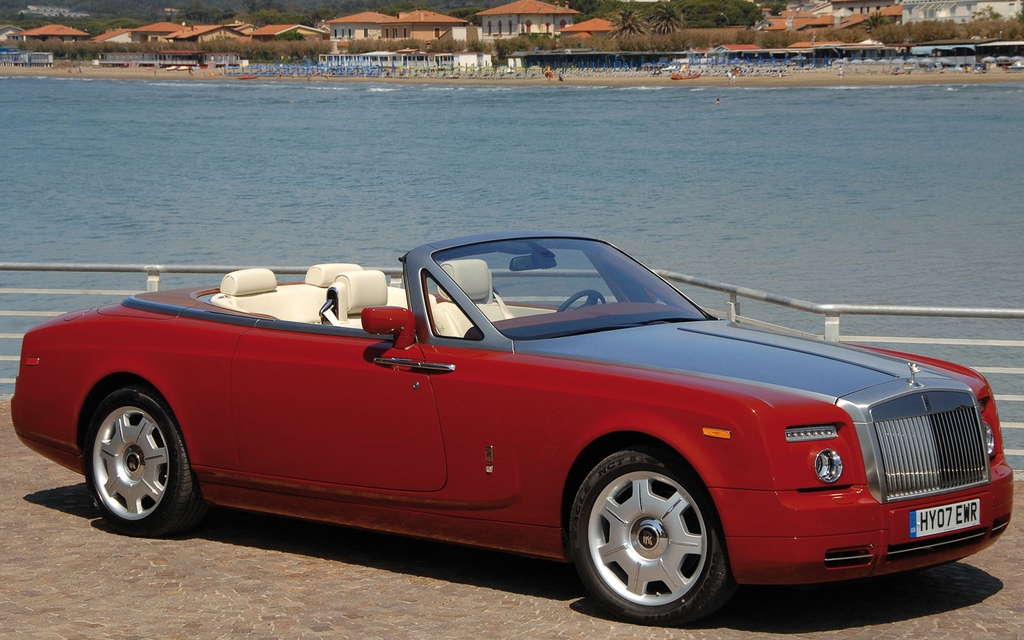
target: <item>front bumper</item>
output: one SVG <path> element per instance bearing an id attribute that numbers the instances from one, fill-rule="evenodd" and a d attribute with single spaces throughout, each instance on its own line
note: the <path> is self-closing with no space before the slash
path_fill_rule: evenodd
<path id="1" fill-rule="evenodd" d="M 991 482 L 986 486 L 917 499 L 879 505 L 864 486 L 822 491 L 769 492 L 723 489 L 711 489 L 724 528 L 730 565 L 736 581 L 745 584 L 810 584 L 864 578 L 941 564 L 971 555 L 992 544 L 1006 528 L 1011 516 L 1013 497 L 1013 472 L 1000 455 L 991 467 Z M 976 499 L 980 501 L 980 526 L 918 539 L 910 538 L 910 511 Z"/>

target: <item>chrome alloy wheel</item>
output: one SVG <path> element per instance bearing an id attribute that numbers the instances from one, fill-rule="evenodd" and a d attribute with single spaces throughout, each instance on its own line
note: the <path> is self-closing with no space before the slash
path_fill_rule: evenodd
<path id="1" fill-rule="evenodd" d="M 97 496 L 113 514 L 126 520 L 142 520 L 156 509 L 166 493 L 169 461 L 165 437 L 158 423 L 145 410 L 128 406 L 116 409 L 103 420 L 96 433 L 92 449 L 92 472 Z"/>
<path id="2" fill-rule="evenodd" d="M 603 489 L 597 497 L 588 522 L 588 548 L 602 581 L 621 598 L 640 605 L 655 606 L 676 602 L 698 583 L 708 556 L 708 533 L 702 516 L 690 494 L 671 478 L 652 471 L 639 471 L 620 476 Z"/>

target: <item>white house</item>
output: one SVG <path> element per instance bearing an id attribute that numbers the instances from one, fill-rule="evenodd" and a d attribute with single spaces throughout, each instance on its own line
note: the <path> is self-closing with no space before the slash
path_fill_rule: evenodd
<path id="1" fill-rule="evenodd" d="M 482 11 L 477 14 L 481 21 L 480 34 L 482 40 L 490 40 L 535 34 L 558 35 L 562 29 L 573 24 L 574 16 L 580 12 L 568 8 L 568 0 L 563 7 L 559 4 L 550 4 L 536 0 L 518 0 L 519 1 Z"/>
<path id="2" fill-rule="evenodd" d="M 11 25 L 0 25 L 0 41 L 12 40 L 12 41 L 16 40 L 15 36 L 23 30 L 21 28 Z"/>
<path id="3" fill-rule="evenodd" d="M 1013 18 L 1019 14 L 1024 6 L 1024 0 L 1004 0 L 998 1 L 976 0 L 903 0 L 903 24 L 914 22 L 934 20 L 954 21 L 960 23 L 969 22 L 975 14 L 989 9 L 1007 19 Z"/>

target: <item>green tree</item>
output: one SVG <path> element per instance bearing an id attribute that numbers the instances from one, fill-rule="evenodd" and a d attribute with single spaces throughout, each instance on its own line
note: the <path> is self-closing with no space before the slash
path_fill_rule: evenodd
<path id="1" fill-rule="evenodd" d="M 685 23 L 682 18 L 680 6 L 672 2 L 658 2 L 652 7 L 648 20 L 652 33 L 660 35 L 665 35 L 680 31 L 685 27 Z"/>
<path id="2" fill-rule="evenodd" d="M 272 10 L 280 12 L 282 8 L 280 4 L 274 0 L 243 0 L 242 4 L 246 11 L 246 12 L 251 14 L 259 11 Z"/>
<path id="3" fill-rule="evenodd" d="M 609 37 L 618 38 L 623 36 L 642 35 L 649 33 L 649 29 L 647 23 L 639 6 L 635 3 L 631 3 L 626 5 L 610 17 L 614 28 Z"/>
<path id="4" fill-rule="evenodd" d="M 877 12 L 875 12 L 870 14 L 865 22 L 866 30 L 871 33 L 880 27 L 890 24 L 891 20 L 888 16 L 884 16 Z"/>
<path id="5" fill-rule="evenodd" d="M 484 7 L 480 6 L 469 6 L 467 7 L 463 7 L 452 10 L 449 14 L 453 17 L 465 20 L 470 23 L 479 25 L 476 14 L 480 11 L 484 10 Z"/>
<path id="6" fill-rule="evenodd" d="M 195 0 L 188 6 L 179 13 L 177 19 L 186 21 L 193 24 L 215 24 L 220 22 L 225 19 L 225 12 L 215 8 L 207 6 L 198 0 Z"/>
<path id="7" fill-rule="evenodd" d="M 274 9 L 262 10 L 249 14 L 248 18 L 251 23 L 258 27 L 281 24 L 304 24 L 307 18 L 306 16 L 301 14 L 281 13 Z"/>
<path id="8" fill-rule="evenodd" d="M 972 14 L 971 19 L 974 21 L 997 20 L 1002 20 L 1003 16 L 994 10 L 991 6 L 988 6 L 983 9 Z"/>
<path id="9" fill-rule="evenodd" d="M 306 26 L 315 27 L 322 22 L 326 22 L 336 17 L 334 11 L 326 7 L 320 7 L 309 12 L 303 22 Z"/>
<path id="10" fill-rule="evenodd" d="M 760 8 L 755 4 L 746 0 L 679 0 L 687 26 L 692 29 L 709 28 L 720 28 L 730 26 L 751 26 L 761 19 L 762 14 Z"/>

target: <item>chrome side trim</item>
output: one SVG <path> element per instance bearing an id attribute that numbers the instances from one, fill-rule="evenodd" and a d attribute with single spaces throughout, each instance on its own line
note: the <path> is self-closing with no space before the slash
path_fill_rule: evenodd
<path id="1" fill-rule="evenodd" d="M 889 558 L 903 554 L 910 553 L 914 553 L 936 549 L 944 546 L 963 543 L 972 540 L 985 537 L 987 532 L 984 530 L 974 532 L 920 545 L 897 549 L 898 550 L 887 550 L 886 557 Z"/>
<path id="2" fill-rule="evenodd" d="M 827 552 L 824 561 L 826 568 L 853 568 L 870 564 L 874 557 L 872 553 L 867 549 L 856 549 L 843 552 Z"/>
<path id="3" fill-rule="evenodd" d="M 457 365 L 451 364 L 426 362 L 403 358 L 395 358 L 375 357 L 373 361 L 377 364 L 390 367 L 401 368 L 405 368 L 437 372 L 450 372 L 455 371 Z"/>

